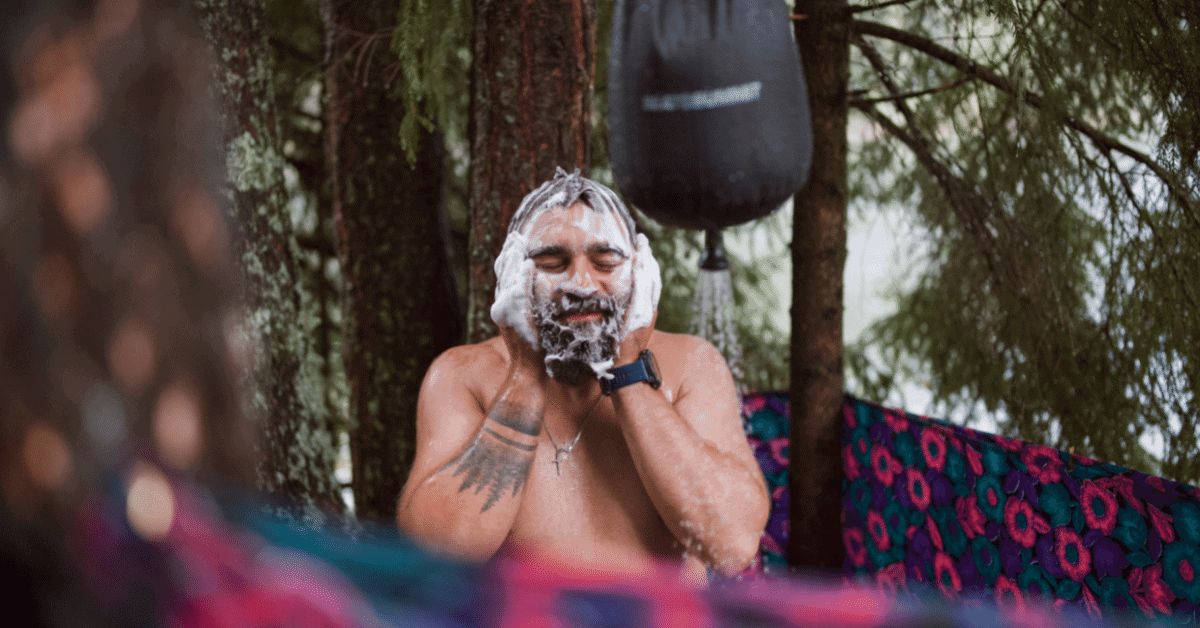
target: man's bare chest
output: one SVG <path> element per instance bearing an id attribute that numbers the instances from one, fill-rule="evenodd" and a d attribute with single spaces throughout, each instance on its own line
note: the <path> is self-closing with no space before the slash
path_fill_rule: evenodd
<path id="1" fill-rule="evenodd" d="M 549 546 L 565 549 L 573 547 L 582 552 L 626 551 L 639 554 L 665 555 L 674 552 L 674 538 L 660 518 L 643 485 L 610 405 L 602 404 L 586 422 L 571 423 L 552 408 L 547 408 L 545 424 L 510 539 L 522 545 Z M 582 431 L 564 432 L 564 427 L 581 424 Z M 565 451 L 578 434 L 579 438 L 569 452 Z"/>

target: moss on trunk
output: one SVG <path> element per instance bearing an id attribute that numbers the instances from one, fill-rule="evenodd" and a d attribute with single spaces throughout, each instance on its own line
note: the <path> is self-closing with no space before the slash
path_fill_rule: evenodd
<path id="1" fill-rule="evenodd" d="M 313 350 L 312 327 L 315 322 L 316 301 L 300 287 L 297 246 L 286 204 L 280 134 L 271 87 L 272 61 L 264 26 L 262 1 L 195 0 L 199 18 L 214 59 L 214 89 L 220 109 L 220 140 L 228 178 L 227 201 L 239 229 L 236 250 L 244 277 L 245 329 L 252 352 L 248 383 L 249 413 L 260 428 L 258 475 L 260 490 L 299 507 L 301 517 L 319 517 L 318 508 L 342 510 L 333 474 L 335 457 L 332 422 L 325 409 L 320 356 Z"/>

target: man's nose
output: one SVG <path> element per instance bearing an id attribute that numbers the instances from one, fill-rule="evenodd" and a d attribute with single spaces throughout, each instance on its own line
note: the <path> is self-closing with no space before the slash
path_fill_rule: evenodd
<path id="1" fill-rule="evenodd" d="M 564 287 L 566 292 L 578 296 L 588 296 L 598 291 L 599 285 L 595 278 L 584 264 L 579 264 L 572 274 L 568 285 Z"/>

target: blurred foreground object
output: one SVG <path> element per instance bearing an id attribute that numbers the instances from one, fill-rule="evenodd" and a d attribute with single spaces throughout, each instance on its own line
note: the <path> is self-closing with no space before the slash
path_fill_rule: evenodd
<path id="1" fill-rule="evenodd" d="M 27 608 L 31 624 L 75 625 L 101 621 L 78 602 L 79 583 L 63 553 L 62 535 L 81 499 L 95 492 L 105 469 L 124 467 L 127 460 L 142 459 L 151 467 L 186 474 L 201 468 L 244 481 L 251 480 L 253 427 L 244 420 L 235 382 L 244 364 L 244 345 L 233 299 L 237 292 L 230 255 L 232 230 L 221 210 L 208 85 L 209 60 L 184 6 L 173 2 L 103 0 L 96 2 L 5 2 L 0 47 L 0 108 L 4 130 L 0 162 L 0 457 L 0 552 L 6 566 L 17 570 L 31 594 L 16 592 L 17 614 Z M 132 481 L 122 488 L 137 507 L 129 513 L 129 524 L 151 537 L 168 527 L 161 483 Z M 118 621 L 139 622 L 136 611 Z"/>

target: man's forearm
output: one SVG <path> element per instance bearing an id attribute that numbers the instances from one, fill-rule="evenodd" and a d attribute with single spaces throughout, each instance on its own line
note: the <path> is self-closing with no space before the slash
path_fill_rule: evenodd
<path id="1" fill-rule="evenodd" d="M 748 468 L 743 460 L 719 449 L 699 436 L 658 390 L 636 385 L 620 389 L 613 394 L 614 404 L 636 467 L 646 489 L 664 521 L 689 552 L 710 567 L 725 573 L 734 573 L 744 568 L 754 557 L 769 508 L 768 498 L 758 467 Z"/>
<path id="2" fill-rule="evenodd" d="M 536 451 L 544 413 L 544 396 L 540 386 L 518 375 L 509 375 L 473 438 L 454 456 L 403 496 L 398 513 L 398 521 L 402 529 L 427 544 L 455 555 L 469 558 L 486 559 L 498 549 L 513 524 Z"/>

